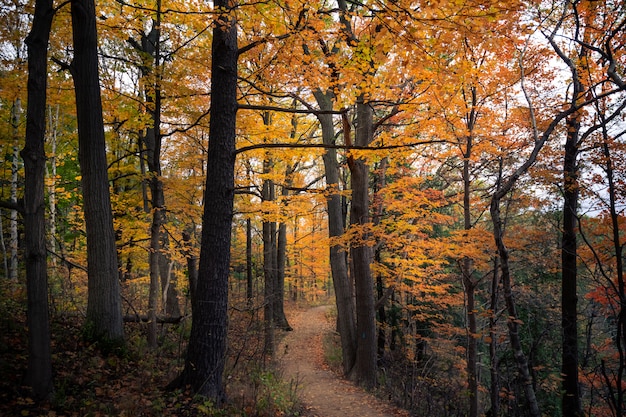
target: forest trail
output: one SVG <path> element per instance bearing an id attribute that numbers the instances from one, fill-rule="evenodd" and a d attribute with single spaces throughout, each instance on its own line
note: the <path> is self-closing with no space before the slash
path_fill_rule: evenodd
<path id="1" fill-rule="evenodd" d="M 332 306 L 324 305 L 296 311 L 289 319 L 290 323 L 294 330 L 285 335 L 278 348 L 276 357 L 282 364 L 285 379 L 295 381 L 298 385 L 300 396 L 305 408 L 304 416 L 309 417 L 397 417 L 408 416 L 408 413 L 397 409 L 343 379 L 328 369 L 324 362 L 323 353 L 323 343 L 324 335 L 333 331 L 333 327 L 329 320 L 328 313 Z"/>

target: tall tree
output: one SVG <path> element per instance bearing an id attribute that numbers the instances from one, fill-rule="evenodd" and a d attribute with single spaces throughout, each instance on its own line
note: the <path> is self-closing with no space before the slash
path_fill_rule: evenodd
<path id="1" fill-rule="evenodd" d="M 140 136 L 140 146 L 145 146 L 145 155 L 141 155 L 141 163 L 146 160 L 150 175 L 147 180 L 150 189 L 152 221 L 151 225 L 150 238 L 149 264 L 150 268 L 150 284 L 148 314 L 151 318 L 148 336 L 149 344 L 154 347 L 156 343 L 156 318 L 159 290 L 159 280 L 163 301 L 164 311 L 167 316 L 178 317 L 180 313 L 175 283 L 171 278 L 170 267 L 171 261 L 166 252 L 169 245 L 169 240 L 164 228 L 166 221 L 165 197 L 161 163 L 163 136 L 161 130 L 163 99 L 162 88 L 164 73 L 163 41 L 161 32 L 163 15 L 161 0 L 156 0 L 155 17 L 152 21 L 150 30 L 147 34 L 142 33 L 140 43 L 130 37 L 129 41 L 140 54 L 142 61 L 140 69 L 143 78 L 145 106 L 147 112 L 150 117 L 149 124 Z"/>
<path id="2" fill-rule="evenodd" d="M 350 250 L 353 266 L 356 302 L 356 316 L 357 348 L 354 368 L 350 371 L 352 378 L 360 384 L 368 388 L 375 387 L 377 378 L 377 362 L 374 288 L 371 270 L 372 255 L 371 248 L 368 243 L 369 237 L 366 229 L 370 224 L 369 207 L 369 166 L 363 158 L 354 158 L 350 156 L 348 160 L 351 175 L 352 189 L 352 201 L 350 215 L 351 225 L 359 229 L 356 242 L 350 244 Z M 373 109 L 362 94 L 357 100 L 357 110 L 355 141 L 356 146 L 366 147 L 373 141 Z"/>
<path id="3" fill-rule="evenodd" d="M 74 57 L 70 67 L 74 82 L 76 99 L 79 143 L 79 160 L 82 176 L 81 180 L 83 195 L 87 243 L 88 280 L 87 331 L 91 337 L 118 343 L 123 342 L 124 333 L 123 329 L 117 255 L 115 242 L 107 167 L 106 148 L 99 78 L 95 4 L 93 0 L 71 0 L 71 10 L 73 33 Z"/>
<path id="4" fill-rule="evenodd" d="M 26 380 L 36 398 L 41 399 L 48 397 L 53 388 L 49 320 L 47 260 L 45 227 L 45 212 L 44 191 L 46 158 L 44 148 L 46 117 L 47 79 L 47 55 L 51 28 L 54 12 L 52 0 L 36 0 L 32 30 L 26 40 L 28 51 L 28 93 L 26 139 L 24 148 L 21 153 L 24 161 L 25 173 L 24 206 L 25 250 L 28 303 L 28 313 L 27 322 L 28 326 L 29 356 Z"/>
<path id="5" fill-rule="evenodd" d="M 330 246 L 329 251 L 331 270 L 338 314 L 337 325 L 341 340 L 343 365 L 344 374 L 348 374 L 353 367 L 356 356 L 356 320 L 354 302 L 354 291 L 348 275 L 348 267 L 345 253 L 340 243 L 336 242 Z M 323 155 L 324 169 L 329 196 L 327 200 L 328 230 L 330 238 L 339 238 L 343 236 L 345 229 L 342 198 L 339 182 L 339 168 L 336 149 L 329 147 Z M 320 122 L 322 133 L 322 140 L 324 144 L 331 145 L 335 143 L 335 131 L 332 114 L 319 114 L 317 117 Z M 328 111 L 332 110 L 335 96 L 332 91 L 322 91 L 318 89 L 313 93 L 321 110 Z"/>
<path id="6" fill-rule="evenodd" d="M 264 297 L 264 314 L 265 336 L 264 350 L 266 354 L 273 355 L 274 351 L 274 329 L 275 317 L 274 310 L 277 293 L 277 284 L 276 280 L 277 270 L 276 245 L 276 223 L 267 217 L 267 212 L 263 222 L 262 228 L 263 246 Z M 262 190 L 262 201 L 272 204 L 275 199 L 275 185 L 272 179 L 267 178 L 263 181 Z M 263 164 L 263 173 L 269 175 L 272 163 L 269 155 L 266 155 Z M 267 111 L 264 115 L 264 122 L 268 125 L 269 114 Z"/>
<path id="7" fill-rule="evenodd" d="M 594 6 L 591 1 L 582 1 L 579 6 L 573 2 L 564 2 L 562 18 L 557 24 L 557 28 L 564 23 L 563 19 L 567 16 L 570 5 L 574 16 L 573 39 L 581 43 L 571 53 L 575 56 L 570 56 L 555 40 L 554 34 L 548 37 L 549 41 L 556 53 L 569 69 L 572 80 L 572 87 L 569 106 L 574 110 L 566 118 L 566 138 L 564 146 L 562 191 L 563 195 L 563 229 L 561 241 L 561 267 L 562 271 L 561 286 L 562 365 L 563 384 L 562 409 L 562 416 L 582 416 L 578 371 L 578 276 L 577 265 L 578 261 L 577 244 L 579 185 L 579 174 L 578 157 L 581 144 L 581 125 L 585 102 L 588 89 L 586 78 L 589 74 L 587 66 L 589 58 L 590 30 L 585 30 L 586 25 L 593 21 L 593 17 L 588 14 Z"/>
<path id="8" fill-rule="evenodd" d="M 612 150 L 615 140 L 624 135 L 625 131 L 612 137 L 609 133 L 609 121 L 626 108 L 626 99 L 612 114 L 608 114 L 606 100 L 601 107 L 597 102 L 596 108 L 602 127 L 602 142 L 601 146 L 604 166 L 602 167 L 605 173 L 608 187 L 609 207 L 609 215 L 613 255 L 614 277 L 606 271 L 610 269 L 610 263 L 605 267 L 604 263 L 596 254 L 596 259 L 600 272 L 616 293 L 612 296 L 618 300 L 615 316 L 617 316 L 615 344 L 617 348 L 619 360 L 611 378 L 606 368 L 606 363 L 602 361 L 602 372 L 609 389 L 608 401 L 616 416 L 620 417 L 624 415 L 626 390 L 622 387 L 626 372 L 626 281 L 624 277 L 624 261 L 623 257 L 624 247 L 620 233 L 620 217 L 618 208 L 619 200 L 619 194 L 616 187 L 620 177 L 615 173 L 617 162 Z M 588 245 L 589 241 L 585 239 Z"/>
<path id="9" fill-rule="evenodd" d="M 170 387 L 190 385 L 195 392 L 211 399 L 219 405 L 226 400 L 222 376 L 225 364 L 228 310 L 228 280 L 230 268 L 230 249 L 233 212 L 235 151 L 235 133 L 237 106 L 237 64 L 238 58 L 237 25 L 235 14 L 236 2 L 225 0 L 216 0 L 215 5 L 217 13 L 214 24 L 212 45 L 210 126 L 201 246 L 199 271 L 192 317 L 192 327 L 184 369 L 179 377 L 171 383 Z"/>

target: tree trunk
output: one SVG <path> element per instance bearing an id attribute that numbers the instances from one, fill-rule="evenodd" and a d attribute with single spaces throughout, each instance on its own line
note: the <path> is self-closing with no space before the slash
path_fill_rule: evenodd
<path id="1" fill-rule="evenodd" d="M 142 137 L 146 149 L 148 169 L 150 173 L 150 177 L 148 181 L 151 199 L 152 217 L 149 260 L 150 272 L 150 285 L 148 305 L 148 316 L 152 318 L 148 325 L 148 345 L 155 348 L 157 344 L 157 330 L 156 315 L 158 307 L 159 291 L 163 296 L 164 311 L 166 316 L 180 316 L 175 285 L 169 285 L 169 258 L 164 252 L 168 244 L 167 236 L 163 231 L 163 226 L 166 222 L 165 201 L 160 161 L 162 140 L 160 128 L 161 122 L 161 78 L 162 70 L 160 49 L 161 1 L 157 0 L 156 20 L 152 24 L 150 32 L 142 35 L 140 44 L 135 41 L 129 41 L 144 56 L 144 62 L 141 67 L 142 75 L 153 83 L 147 83 L 145 91 L 146 108 L 151 117 L 151 123 Z"/>
<path id="2" fill-rule="evenodd" d="M 500 193 L 496 193 L 491 200 L 490 211 L 494 229 L 493 233 L 500 261 L 501 275 L 504 299 L 506 304 L 508 314 L 507 325 L 509 332 L 509 337 L 514 356 L 522 382 L 529 414 L 533 417 L 541 417 L 541 414 L 535 393 L 526 355 L 524 354 L 519 333 L 519 321 L 512 290 L 509 261 L 509 252 L 503 241 L 504 233 L 503 224 L 500 213 Z"/>
<path id="3" fill-rule="evenodd" d="M 49 180 L 48 185 L 48 205 L 49 209 L 48 230 L 48 249 L 56 253 L 57 248 L 56 237 L 57 239 L 56 224 L 56 194 L 57 160 L 56 156 L 57 150 L 57 139 L 59 124 L 59 113 L 60 105 L 56 104 L 54 115 L 51 107 L 49 107 L 48 114 L 49 124 L 49 132 L 48 132 L 51 150 L 50 148 L 51 155 L 48 159 L 50 167 L 50 171 L 46 170 L 46 174 Z M 51 257 L 52 266 L 56 268 L 56 257 Z"/>
<path id="4" fill-rule="evenodd" d="M 3 273 L 4 271 L 3 277 L 9 279 L 9 272 L 8 255 L 7 248 L 5 243 L 4 234 L 3 222 L 0 220 L 0 250 L 2 251 L 3 259 Z M 3 216 L 2 209 L 0 209 L 0 218 L 4 217 Z"/>
<path id="5" fill-rule="evenodd" d="M 277 241 L 276 248 L 277 263 L 276 276 L 276 292 L 274 308 L 274 320 L 277 328 L 287 331 L 293 330 L 289 324 L 284 311 L 285 285 L 286 246 L 287 243 L 286 238 L 287 230 L 285 222 L 279 222 L 278 227 Z"/>
<path id="6" fill-rule="evenodd" d="M 272 356 L 274 352 L 274 299 L 276 295 L 275 280 L 276 269 L 275 244 L 275 223 L 264 218 L 262 227 L 263 243 L 263 260 L 264 282 L 264 317 L 265 333 L 264 352 L 268 355 Z M 264 180 L 263 185 L 262 196 L 264 201 L 274 201 L 274 185 L 272 180 Z M 264 173 L 269 173 L 269 162 L 266 158 L 264 162 Z"/>
<path id="7" fill-rule="evenodd" d="M 44 148 L 46 116 L 47 56 L 51 26 L 54 13 L 52 0 L 36 0 L 35 11 L 32 29 L 26 40 L 28 51 L 28 94 L 26 140 L 25 146 L 21 153 L 24 161 L 25 173 L 24 206 L 25 249 L 28 309 L 27 321 L 29 354 L 26 382 L 32 389 L 33 396 L 37 399 L 46 399 L 53 390 L 49 319 L 47 261 L 45 227 L 45 202 L 44 197 L 46 157 Z"/>
<path id="8" fill-rule="evenodd" d="M 247 217 L 246 222 L 246 284 L 246 293 L 247 305 L 250 310 L 253 306 L 254 299 L 253 286 L 253 276 L 252 253 L 252 228 L 251 219 Z"/>
<path id="9" fill-rule="evenodd" d="M 13 104 L 11 118 L 13 141 L 13 151 L 11 169 L 11 178 L 10 199 L 13 204 L 17 204 L 18 177 L 19 165 L 19 137 L 18 130 L 21 111 L 21 101 L 18 97 Z M 19 266 L 18 259 L 19 237 L 18 230 L 18 214 L 17 210 L 10 210 L 10 239 L 9 244 L 10 250 L 9 273 L 9 278 L 13 281 L 18 281 L 18 270 Z M 45 53 L 47 54 L 47 44 Z"/>
<path id="10" fill-rule="evenodd" d="M 199 274 L 193 311 L 191 333 L 183 372 L 169 387 L 180 387 L 189 384 L 195 393 L 209 398 L 219 405 L 226 401 L 222 377 L 226 352 L 228 309 L 228 287 L 234 191 L 235 135 L 237 104 L 237 63 L 238 59 L 237 26 L 234 15 L 228 13 L 237 4 L 224 0 L 216 0 L 215 8 L 224 12 L 217 16 L 213 30 L 210 126 L 206 184 L 205 188 L 202 239 Z"/>
<path id="11" fill-rule="evenodd" d="M 273 313 L 274 313 L 274 322 L 277 328 L 287 331 L 293 330 L 289 324 L 284 311 L 285 287 L 285 274 L 287 239 L 287 229 L 285 221 L 278 223 L 278 232 L 276 238 L 276 266 L 275 293 Z M 286 197 L 288 197 L 288 188 L 291 184 L 290 173 L 291 175 L 291 167 L 286 170 L 285 184 L 282 188 L 281 195 L 285 198 L 282 204 L 286 207 Z"/>
<path id="12" fill-rule="evenodd" d="M 150 240 L 149 263 L 150 278 L 148 308 L 148 316 L 150 319 L 148 323 L 147 341 L 150 348 L 157 348 L 157 335 L 158 327 L 156 318 L 157 312 L 159 281 L 159 261 L 161 248 L 160 245 L 160 231 L 163 220 L 163 194 L 162 183 L 155 172 L 150 179 L 150 186 L 153 210 L 152 215 L 152 221 L 150 231 Z"/>
<path id="13" fill-rule="evenodd" d="M 88 280 L 87 337 L 118 343 L 123 342 L 123 330 L 116 250 L 107 168 L 106 149 L 98 68 L 96 20 L 94 0 L 72 0 L 71 5 L 74 51 L 74 59 L 71 66 L 75 89 L 76 98 L 79 144 L 79 160 L 81 169 L 87 244 Z"/>
<path id="14" fill-rule="evenodd" d="M 467 379 L 469 395 L 469 408 L 468 417 L 478 417 L 479 413 L 478 382 L 477 376 L 478 348 L 477 327 L 476 316 L 475 293 L 477 282 L 472 278 L 473 260 L 468 257 L 464 257 L 461 261 L 461 277 L 465 294 L 467 323 L 466 332 L 467 349 L 466 356 L 466 363 Z M 467 118 L 467 125 L 469 133 L 465 140 L 465 151 L 463 155 L 463 170 L 462 174 L 463 182 L 463 198 L 464 230 L 468 233 L 472 229 L 471 214 L 471 193 L 470 160 L 473 148 L 473 139 L 472 132 L 475 125 L 476 117 L 475 107 L 476 105 L 476 89 L 471 87 L 472 106 Z"/>
<path id="15" fill-rule="evenodd" d="M 469 408 L 468 417 L 478 417 L 478 410 L 479 406 L 477 369 L 478 357 L 478 350 L 476 310 L 475 295 L 476 284 L 471 277 L 471 259 L 466 258 L 462 260 L 462 277 L 466 299 L 467 329 L 466 339 L 467 339 L 466 365 L 469 396 Z"/>
<path id="16" fill-rule="evenodd" d="M 378 273 L 376 277 L 376 286 L 378 310 L 378 320 L 379 324 L 378 328 L 377 347 L 377 358 L 379 362 L 385 354 L 387 336 L 386 330 L 390 325 L 385 307 L 385 293 L 384 278 L 382 274 Z M 388 158 L 384 157 L 378 166 L 375 184 L 374 195 L 376 196 L 378 192 L 384 188 L 386 183 L 386 170 L 388 162 Z M 375 202 L 375 208 L 373 217 L 373 222 L 374 226 L 379 226 L 383 215 L 384 209 L 382 198 Z M 384 246 L 380 244 L 376 246 L 374 257 L 377 263 L 381 263 L 381 252 Z"/>
<path id="17" fill-rule="evenodd" d="M 345 252 L 339 243 L 330 247 L 330 262 L 338 314 L 337 321 L 341 342 L 344 374 L 348 374 L 353 367 L 356 356 L 356 323 L 353 288 L 349 278 Z M 327 148 L 323 156 L 324 167 L 327 187 L 329 194 L 327 201 L 328 222 L 329 236 L 333 239 L 344 235 L 344 219 L 342 207 L 342 197 L 339 193 L 339 168 L 337 160 L 337 153 L 335 149 Z M 317 117 L 320 122 L 324 144 L 335 144 L 335 132 L 332 115 L 320 113 Z M 332 92 L 315 91 L 314 95 L 321 110 L 332 110 Z"/>
<path id="18" fill-rule="evenodd" d="M 563 231 L 561 248 L 562 268 L 562 358 L 563 394 L 562 400 L 563 416 L 576 416 L 581 415 L 581 408 L 578 379 L 577 282 L 577 237 L 578 179 L 577 159 L 580 124 L 578 115 L 574 115 L 567 120 L 567 137 L 565 145 L 564 165 L 563 172 L 564 177 L 563 190 L 564 195 L 563 208 Z"/>
<path id="19" fill-rule="evenodd" d="M 182 237 L 183 237 L 185 257 L 187 261 L 188 278 L 189 292 L 189 297 L 191 301 L 192 311 L 195 307 L 194 305 L 196 298 L 196 292 L 198 276 L 198 265 L 197 256 L 193 252 L 192 248 L 191 235 L 192 232 L 184 231 Z"/>
<path id="20" fill-rule="evenodd" d="M 376 385 L 377 372 L 376 349 L 377 345 L 376 334 L 375 311 L 374 288 L 370 265 L 372 261 L 371 249 L 368 244 L 369 234 L 366 230 L 369 226 L 370 221 L 369 210 L 369 167 L 363 159 L 353 159 L 349 158 L 348 164 L 350 169 L 352 185 L 352 200 L 350 216 L 351 227 L 359 228 L 357 242 L 352 242 L 350 249 L 353 266 L 356 301 L 357 335 L 357 347 L 355 364 L 350 373 L 351 378 L 364 387 L 371 388 Z M 356 146 L 368 146 L 373 137 L 373 109 L 360 97 L 357 101 L 357 112 L 355 142 Z"/>
<path id="21" fill-rule="evenodd" d="M 380 360 L 385 355 L 386 342 L 387 334 L 386 336 L 387 317 L 385 307 L 385 302 L 383 301 L 384 293 L 384 286 L 382 274 L 378 274 L 376 277 L 376 286 L 377 296 L 380 301 L 381 299 L 380 305 L 378 308 L 378 321 L 379 323 L 377 341 L 377 358 Z M 377 251 L 375 255 L 377 261 L 381 260 L 380 259 L 379 251 Z"/>
<path id="22" fill-rule="evenodd" d="M 489 345 L 490 375 L 491 379 L 490 383 L 491 417 L 499 417 L 500 413 L 500 398 L 499 377 L 497 351 L 498 342 L 497 327 L 497 318 L 499 283 L 500 279 L 499 268 L 499 258 L 495 256 L 494 261 L 493 273 L 491 285 L 490 304 L 491 313 L 489 319 L 489 331 L 490 341 Z"/>
<path id="23" fill-rule="evenodd" d="M 609 211 L 611 220 L 612 232 L 612 240 L 615 257 L 615 270 L 617 285 L 618 298 L 620 302 L 620 306 L 617 312 L 616 334 L 615 341 L 616 346 L 619 357 L 619 361 L 616 372 L 614 372 L 615 383 L 615 387 L 622 387 L 626 370 L 626 284 L 624 278 L 623 249 L 624 248 L 620 234 L 620 216 L 618 208 L 618 188 L 615 182 L 614 174 L 613 161 L 609 144 L 609 136 L 606 121 L 602 112 L 600 112 L 603 128 L 603 154 L 605 158 L 605 170 L 608 184 L 609 202 Z M 624 415 L 624 390 L 617 388 L 610 399 L 613 405 L 615 412 L 615 416 L 620 417 Z"/>

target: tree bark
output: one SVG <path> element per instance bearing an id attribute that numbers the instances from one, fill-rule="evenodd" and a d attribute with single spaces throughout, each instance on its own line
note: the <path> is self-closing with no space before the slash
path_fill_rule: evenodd
<path id="1" fill-rule="evenodd" d="M 509 332 L 509 337 L 514 356 L 522 382 L 529 414 L 533 417 L 542 417 L 534 389 L 527 358 L 523 350 L 519 333 L 519 321 L 516 307 L 512 291 L 509 261 L 509 252 L 503 241 L 504 234 L 503 223 L 500 213 L 500 203 L 502 193 L 496 192 L 491 201 L 490 210 L 494 230 L 493 231 L 495 241 L 500 261 L 501 277 L 503 288 L 503 294 L 507 309 L 508 314 L 507 325 Z"/>
<path id="2" fill-rule="evenodd" d="M 157 0 L 156 20 L 152 22 L 152 29 L 146 34 L 142 34 L 141 43 L 132 40 L 128 41 L 143 55 L 144 61 L 141 67 L 142 76 L 148 81 L 145 88 L 146 109 L 151 118 L 151 124 L 146 129 L 145 133 L 141 138 L 145 144 L 148 168 L 150 175 L 148 181 L 151 199 L 152 216 L 149 260 L 150 278 L 150 285 L 148 305 L 148 315 L 155 319 L 149 321 L 148 330 L 148 345 L 155 348 L 157 344 L 157 326 L 156 319 L 160 287 L 163 301 L 165 315 L 176 316 L 180 315 L 175 283 L 172 285 L 169 281 L 169 258 L 164 251 L 168 245 L 167 235 L 163 231 L 163 226 L 166 222 L 165 201 L 160 161 L 162 141 L 161 130 L 161 78 L 162 74 L 161 55 L 160 51 L 161 47 L 160 27 L 161 23 L 161 1 Z"/>
<path id="3" fill-rule="evenodd" d="M 379 324 L 378 328 L 377 345 L 377 361 L 381 360 L 385 354 L 387 338 L 387 328 L 391 327 L 389 321 L 385 307 L 386 303 L 386 296 L 385 291 L 384 278 L 382 273 L 378 273 L 376 277 L 376 290 L 378 310 L 378 320 Z M 386 186 L 386 170 L 389 159 L 385 157 L 380 163 L 377 170 L 375 185 L 373 193 L 375 195 Z M 373 217 L 373 222 L 374 226 L 379 226 L 384 212 L 384 208 L 382 198 L 375 202 L 375 207 Z M 374 253 L 374 258 L 377 263 L 381 263 L 381 253 L 383 249 L 383 245 L 378 244 Z"/>
<path id="4" fill-rule="evenodd" d="M 356 323 L 353 288 L 348 275 L 348 269 L 344 250 L 340 244 L 330 246 L 330 262 L 338 316 L 337 321 L 341 342 L 344 373 L 347 375 L 354 366 L 356 355 Z M 342 201 L 342 197 L 339 193 L 339 168 L 337 160 L 337 153 L 335 149 L 328 148 L 323 156 L 324 167 L 327 187 L 329 194 L 327 201 L 328 222 L 329 236 L 333 238 L 338 238 L 344 235 L 344 221 Z M 335 131 L 331 114 L 318 114 L 322 132 L 322 139 L 324 144 L 334 144 L 335 138 Z M 315 91 L 314 95 L 321 110 L 332 110 L 332 92 Z"/>
<path id="5" fill-rule="evenodd" d="M 626 369 L 626 283 L 624 279 L 623 248 L 624 248 L 620 234 L 620 215 L 617 207 L 618 195 L 618 188 L 615 182 L 613 163 L 609 141 L 607 127 L 605 117 L 600 111 L 603 128 L 603 154 L 605 158 L 605 165 L 604 169 L 607 177 L 609 198 L 609 210 L 611 222 L 613 248 L 615 256 L 615 269 L 619 306 L 617 313 L 616 333 L 615 342 L 619 358 L 617 369 L 614 373 L 615 383 L 616 390 L 610 399 L 615 411 L 615 416 L 621 417 L 624 413 L 624 402 L 625 390 L 618 388 L 623 386 L 624 376 Z"/>
<path id="6" fill-rule="evenodd" d="M 4 237 L 4 230 L 2 221 L 0 221 L 0 250 L 2 251 L 3 259 L 3 277 L 9 279 L 8 253 Z M 0 217 L 3 217 L 2 209 L 0 209 Z"/>
<path id="7" fill-rule="evenodd" d="M 264 323 L 265 329 L 264 352 L 268 355 L 272 356 L 274 352 L 274 299 L 276 295 L 276 287 L 275 226 L 275 222 L 264 219 L 262 227 L 263 243 L 263 260 L 264 282 Z M 272 180 L 265 179 L 263 183 L 262 196 L 263 201 L 274 201 L 274 184 Z M 268 174 L 270 163 L 267 158 L 263 163 L 264 167 L 264 173 Z"/>
<path id="8" fill-rule="evenodd" d="M 222 12 L 217 16 L 213 30 L 210 126 L 204 211 L 199 274 L 193 311 L 191 333 L 183 372 L 169 387 L 179 387 L 189 384 L 195 393 L 209 398 L 219 405 L 225 401 L 225 392 L 222 377 L 226 354 L 228 310 L 228 286 L 234 190 L 235 134 L 237 103 L 237 63 L 238 59 L 237 26 L 234 14 L 229 13 L 236 5 L 228 0 L 217 0 L 214 8 Z"/>
<path id="9" fill-rule="evenodd" d="M 21 153 L 24 160 L 25 175 L 24 206 L 25 249 L 28 308 L 27 318 L 29 355 L 26 382 L 32 389 L 33 396 L 37 399 L 46 399 L 53 390 L 51 352 L 49 322 L 47 259 L 45 228 L 45 202 L 44 197 L 46 157 L 44 148 L 46 119 L 47 55 L 52 21 L 54 13 L 52 0 L 36 0 L 32 30 L 26 40 L 28 51 L 28 94 L 26 140 L 25 146 Z"/>
<path id="10" fill-rule="evenodd" d="M 478 354 L 477 322 L 476 317 L 475 292 L 478 283 L 472 278 L 474 261 L 469 257 L 464 257 L 461 261 L 461 277 L 465 294 L 467 323 L 466 332 L 467 349 L 466 356 L 466 366 L 469 397 L 469 408 L 468 417 L 478 417 L 479 413 L 478 382 L 477 372 Z M 464 231 L 468 233 L 472 229 L 471 214 L 471 187 L 470 166 L 474 142 L 473 131 L 476 123 L 477 115 L 476 107 L 477 103 L 476 87 L 469 87 L 471 95 L 470 110 L 466 117 L 466 125 L 469 133 L 465 138 L 465 149 L 463 153 L 463 169 L 462 173 L 463 185 L 463 207 Z"/>
<path id="11" fill-rule="evenodd" d="M 499 258 L 495 256 L 494 261 L 493 272 L 491 284 L 490 302 L 489 333 L 490 339 L 489 347 L 490 375 L 491 379 L 490 384 L 490 398 L 491 406 L 490 411 L 492 417 L 499 417 L 500 413 L 500 396 L 499 377 L 497 351 L 498 344 L 497 325 L 497 316 L 500 275 L 499 270 Z"/>
<path id="12" fill-rule="evenodd" d="M 287 229 L 285 221 L 278 222 L 278 230 L 276 238 L 276 278 L 275 282 L 276 286 L 275 291 L 276 295 L 274 301 L 274 321 L 277 328 L 287 331 L 293 330 L 289 324 L 284 310 L 285 288 L 285 273 L 287 246 Z M 285 199 L 282 204 L 286 207 L 286 198 L 289 192 L 288 189 L 291 183 L 289 176 L 291 173 L 291 167 L 286 170 L 285 184 L 282 188 L 281 194 Z"/>
<path id="13" fill-rule="evenodd" d="M 252 228 L 251 219 L 248 217 L 246 220 L 246 284 L 246 295 L 247 305 L 250 310 L 253 306 L 254 297 L 253 288 L 253 276 L 252 253 Z"/>
<path id="14" fill-rule="evenodd" d="M 185 257 L 187 262 L 188 277 L 189 293 L 189 297 L 191 301 L 192 311 L 195 308 L 196 292 L 198 276 L 198 263 L 197 256 L 193 252 L 191 239 L 192 231 L 184 231 L 182 236 L 183 240 Z"/>
<path id="15" fill-rule="evenodd" d="M 60 105 L 56 104 L 54 115 L 51 106 L 48 107 L 49 130 L 48 134 L 51 150 L 50 148 L 51 155 L 48 159 L 50 167 L 50 171 L 46 170 L 46 175 L 48 178 L 48 205 L 49 209 L 48 228 L 48 249 L 56 253 L 57 240 L 56 221 L 57 215 L 57 199 L 56 194 L 57 160 L 56 156 L 57 150 L 57 139 L 59 124 L 59 113 Z M 53 268 L 57 265 L 55 257 L 52 257 L 51 261 Z"/>
<path id="16" fill-rule="evenodd" d="M 11 177 L 10 200 L 12 204 L 17 204 L 18 177 L 19 165 L 19 140 L 18 131 L 21 108 L 21 101 L 18 97 L 13 104 L 11 113 L 11 119 L 13 139 L 13 151 L 11 167 Z M 18 222 L 18 210 L 10 210 L 10 220 L 9 227 L 10 235 L 9 246 L 10 250 L 9 273 L 9 278 L 13 281 L 18 281 L 18 275 L 19 261 L 18 254 L 19 245 Z M 47 54 L 47 48 L 45 53 Z"/>
<path id="17" fill-rule="evenodd" d="M 370 267 L 372 260 L 371 248 L 368 244 L 369 236 L 367 229 L 370 223 L 369 208 L 369 167 L 363 159 L 353 159 L 349 157 L 348 165 L 351 173 L 352 193 L 350 219 L 351 227 L 359 228 L 357 242 L 351 242 L 350 252 L 352 260 L 355 286 L 357 329 L 357 346 L 355 364 L 349 376 L 359 384 L 370 389 L 376 385 L 377 377 L 377 371 L 376 350 L 377 346 L 375 314 L 374 286 Z M 357 112 L 355 142 L 356 146 L 367 146 L 373 139 L 373 110 L 364 100 L 362 96 L 357 101 Z"/>
<path id="18" fill-rule="evenodd" d="M 579 116 L 575 114 L 567 120 L 567 136 L 565 146 L 563 173 L 563 230 L 561 246 L 562 274 L 562 301 L 561 308 L 562 316 L 561 320 L 562 328 L 562 360 L 563 392 L 562 402 L 563 416 L 581 416 L 581 407 L 578 378 L 578 340 L 577 299 L 577 236 L 578 186 L 578 174 L 577 161 L 580 124 Z"/>
<path id="19" fill-rule="evenodd" d="M 74 82 L 76 99 L 79 143 L 79 161 L 81 169 L 87 244 L 88 280 L 88 300 L 86 324 L 87 335 L 95 340 L 105 340 L 109 342 L 122 343 L 124 337 L 119 283 L 118 278 L 118 266 L 107 170 L 106 148 L 99 81 L 95 5 L 93 0 L 71 0 L 71 10 L 73 31 L 74 57 L 71 67 Z"/>

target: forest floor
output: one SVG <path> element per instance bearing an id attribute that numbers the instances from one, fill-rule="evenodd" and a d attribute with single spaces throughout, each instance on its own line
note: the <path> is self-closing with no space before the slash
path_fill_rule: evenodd
<path id="1" fill-rule="evenodd" d="M 370 417 L 395 417 L 408 416 L 408 412 L 396 408 L 351 383 L 337 374 L 337 370 L 328 360 L 329 352 L 332 356 L 333 349 L 338 350 L 337 342 L 331 321 L 331 306 L 323 305 L 291 312 L 289 321 L 294 330 L 286 334 L 279 344 L 276 357 L 282 366 L 283 378 L 292 380 L 297 384 L 306 417 L 343 417 L 347 416 Z"/>
<path id="2" fill-rule="evenodd" d="M 127 347 L 121 354 L 106 354 L 96 345 L 84 341 L 81 329 L 82 319 L 75 315 L 54 315 L 51 322 L 52 346 L 55 390 L 48 402 L 37 402 L 30 398 L 28 387 L 22 386 L 27 360 L 25 293 L 22 288 L 8 290 L 0 284 L 0 416 L 97 417 L 113 416 L 180 417 L 211 416 L 221 417 L 282 416 L 315 417 L 355 416 L 362 417 L 404 417 L 408 415 L 355 386 L 340 376 L 340 349 L 337 336 L 333 329 L 330 306 L 286 306 L 288 318 L 294 331 L 276 333 L 278 342 L 274 357 L 276 369 L 268 366 L 263 354 L 263 327 L 256 317 L 244 312 L 231 319 L 230 355 L 243 360 L 232 362 L 226 379 L 229 402 L 226 408 L 218 408 L 193 396 L 188 390 L 167 391 L 163 389 L 181 370 L 186 338 L 189 330 L 188 321 L 176 326 L 165 326 L 159 349 L 151 350 L 146 345 L 143 327 L 133 322 L 126 326 Z"/>

